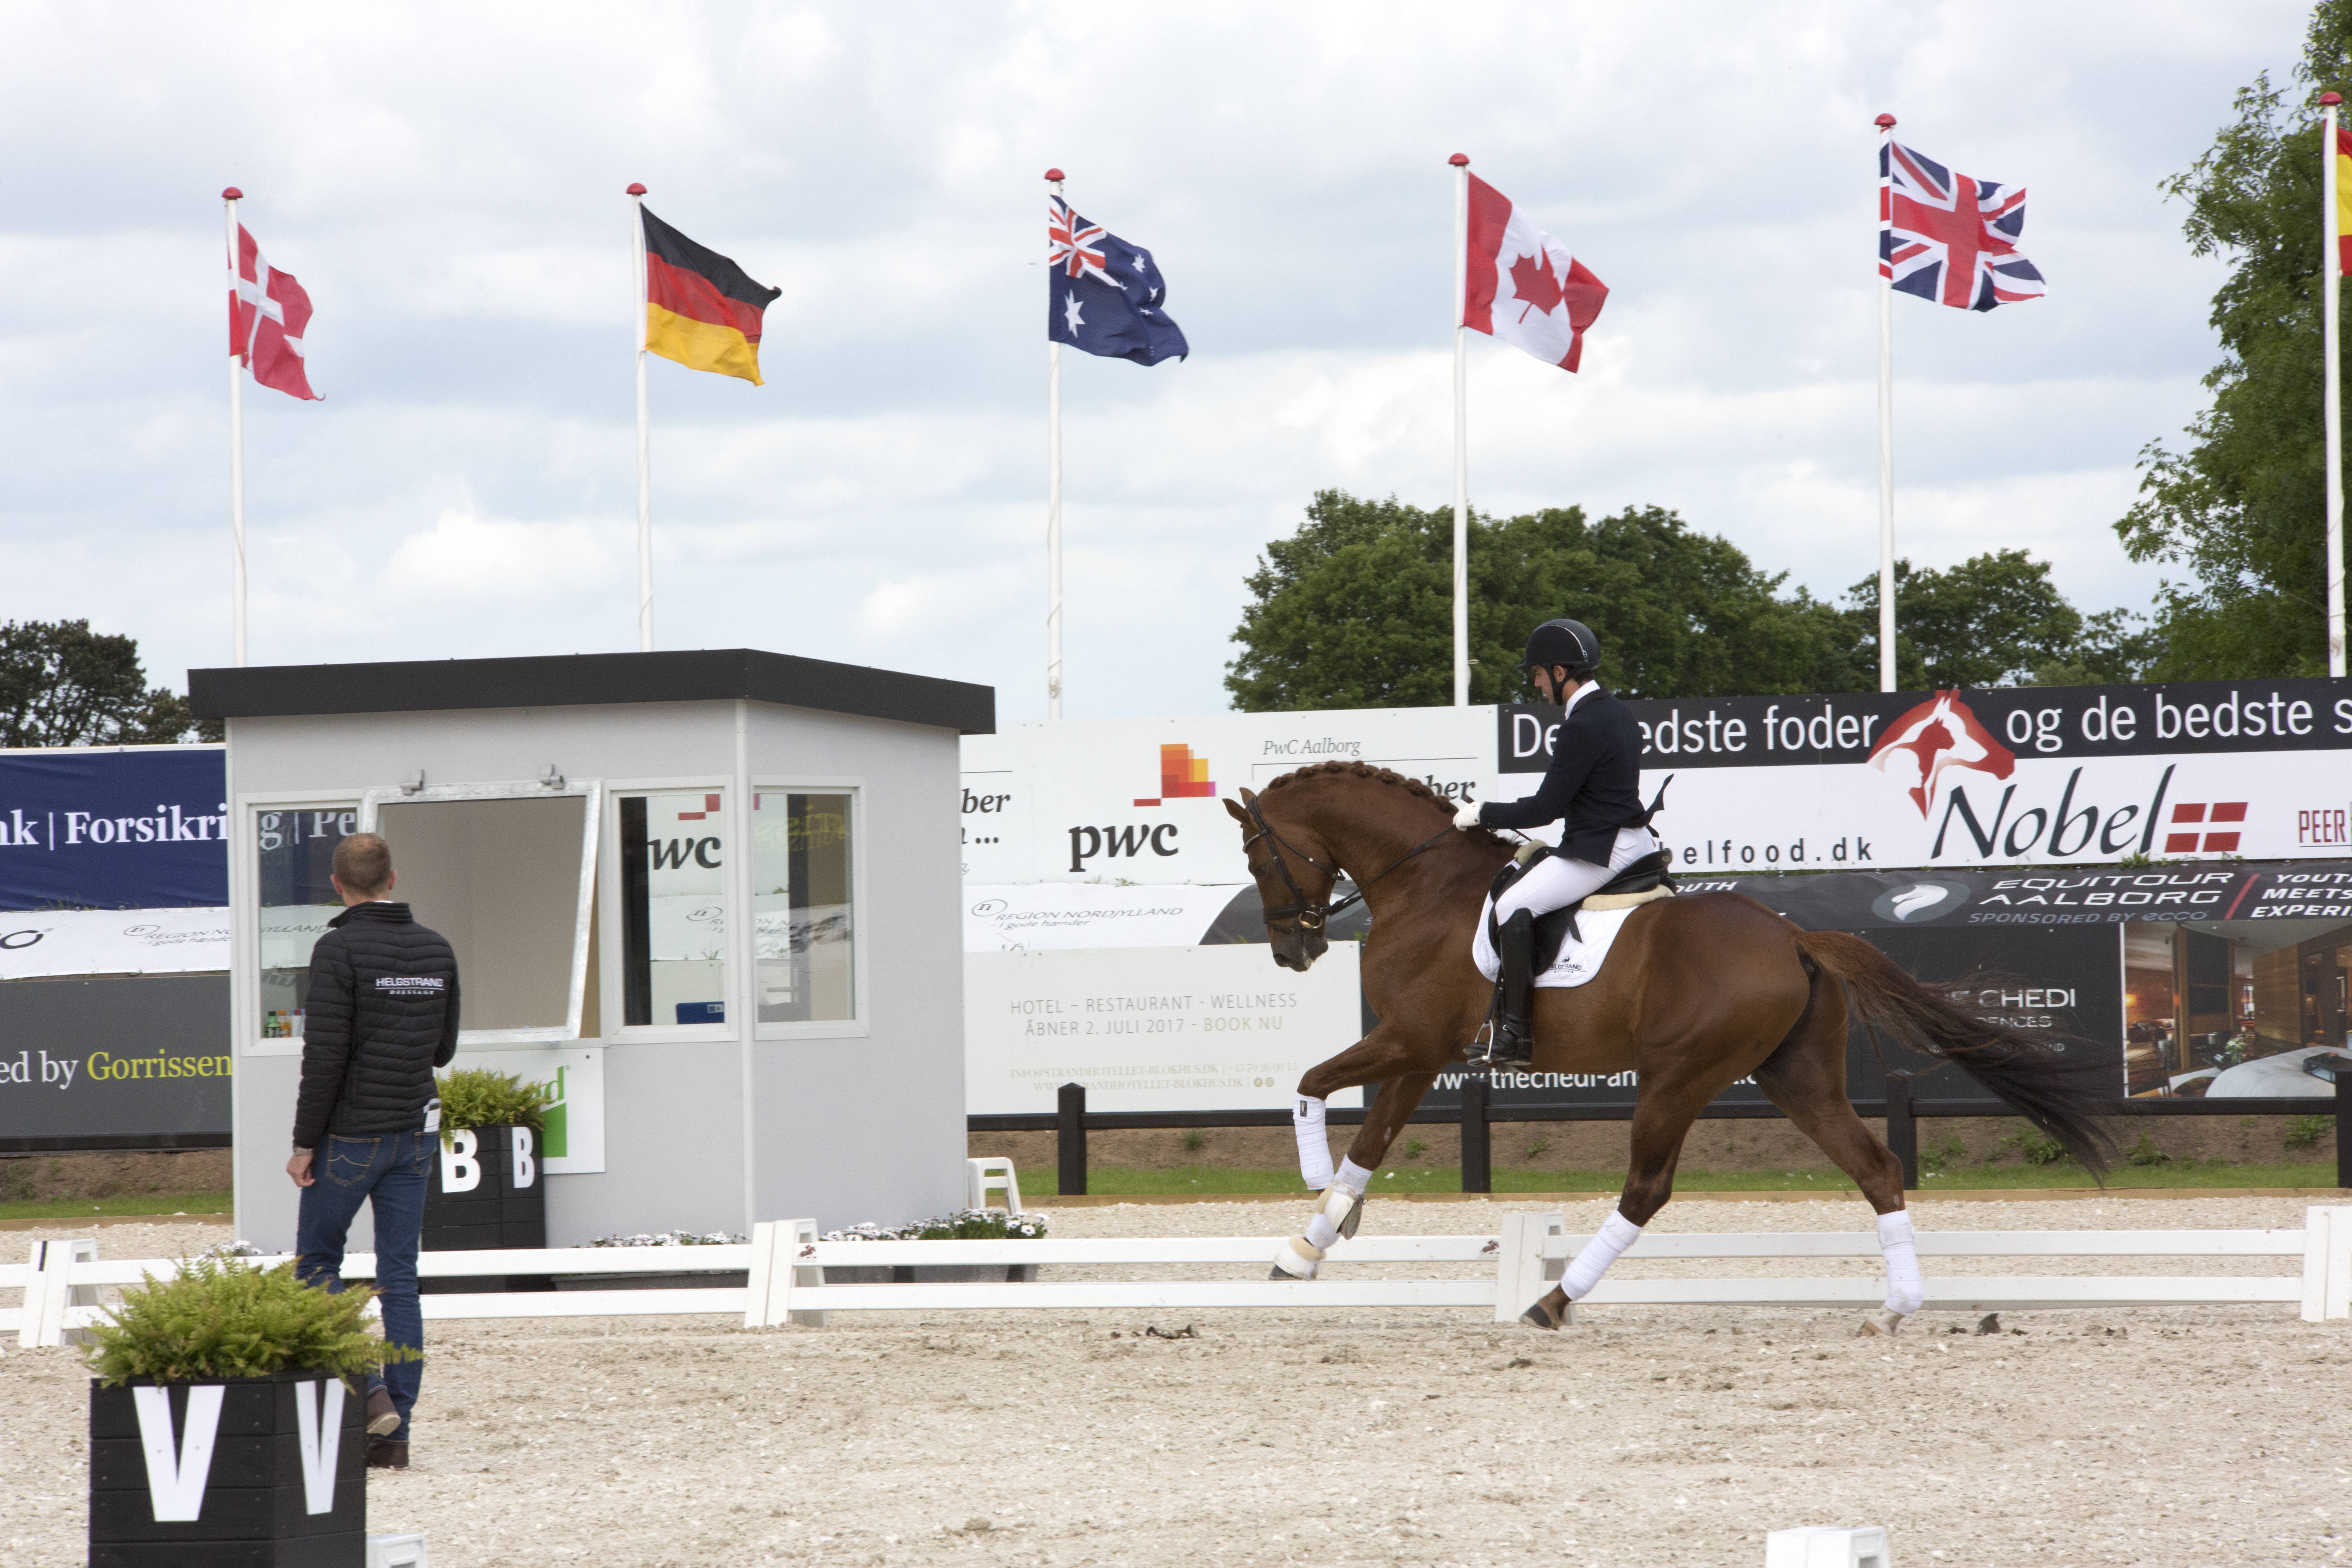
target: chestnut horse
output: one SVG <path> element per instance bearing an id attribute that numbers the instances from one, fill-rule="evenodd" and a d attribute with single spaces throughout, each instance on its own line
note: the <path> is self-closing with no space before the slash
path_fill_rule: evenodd
<path id="1" fill-rule="evenodd" d="M 1804 931 L 1745 895 L 1715 893 L 1664 898 L 1633 909 L 1598 976 L 1579 986 L 1534 992 L 1536 1072 L 1638 1075 L 1629 1166 L 1615 1215 L 1526 1321 L 1552 1329 L 1668 1199 L 1683 1142 L 1702 1107 L 1745 1077 L 1857 1184 L 1877 1215 L 1890 1285 L 1886 1307 L 1863 1331 L 1891 1333 L 1923 1298 L 1898 1160 L 1848 1103 L 1845 1082 L 1849 999 L 1864 1026 L 1958 1066 L 2098 1175 L 2113 1148 L 2097 1119 L 2098 1089 L 2079 1067 L 2021 1033 L 1965 1013 L 1853 934 Z M 1303 1173 L 1325 1195 L 1307 1231 L 1278 1250 L 1275 1278 L 1310 1279 L 1335 1236 L 1352 1234 L 1360 1213 L 1361 1185 L 1444 1069 L 1458 1062 L 1487 1016 L 1493 988 L 1472 962 L 1472 938 L 1489 884 L 1514 850 L 1493 832 L 1452 830 L 1452 808 L 1421 783 L 1368 764 L 1330 762 L 1293 772 L 1224 805 L 1241 826 L 1276 964 L 1304 973 L 1328 948 L 1322 927 L 1339 875 L 1354 879 L 1372 918 L 1361 958 L 1362 988 L 1381 1024 L 1360 1042 L 1305 1073 L 1297 1090 Z M 1329 1178 L 1321 1103 L 1342 1088 L 1381 1086 L 1337 1179 Z"/>

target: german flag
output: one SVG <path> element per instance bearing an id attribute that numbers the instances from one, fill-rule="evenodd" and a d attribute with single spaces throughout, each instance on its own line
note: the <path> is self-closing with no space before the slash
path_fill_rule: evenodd
<path id="1" fill-rule="evenodd" d="M 761 385 L 757 353 L 764 310 L 782 291 L 753 281 L 732 259 L 697 244 L 642 207 L 647 290 L 646 349 L 693 369 L 733 375 Z"/>

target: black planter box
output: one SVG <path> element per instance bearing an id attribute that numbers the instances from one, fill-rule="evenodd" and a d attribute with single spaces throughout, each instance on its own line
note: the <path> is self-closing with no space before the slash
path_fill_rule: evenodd
<path id="1" fill-rule="evenodd" d="M 824 1279 L 828 1284 L 947 1283 L 1034 1282 L 1037 1264 L 950 1264 L 947 1265 L 825 1265 Z"/>
<path id="2" fill-rule="evenodd" d="M 538 1133 L 528 1128 L 501 1125 L 467 1130 L 446 1136 L 432 1162 L 423 1223 L 422 1249 L 427 1252 L 545 1247 L 544 1173 Z M 483 1275 L 423 1279 L 419 1292 L 428 1294 L 549 1290 L 553 1287 L 548 1276 Z"/>
<path id="3" fill-rule="evenodd" d="M 190 1391 L 218 1386 L 222 1398 L 201 1480 L 187 1472 L 151 1478 L 136 1384 L 108 1388 L 92 1380 L 89 1425 L 89 1562 L 92 1568 L 362 1568 L 365 1556 L 365 1395 L 342 1390 L 340 1419 L 315 1431 L 318 1474 L 309 1475 L 298 1401 L 308 1399 L 316 1416 L 340 1383 L 331 1373 L 289 1372 L 268 1377 L 163 1385 L 172 1429 L 165 1435 L 175 1472 L 199 1457 L 202 1433 L 190 1434 Z M 194 1511 L 194 1519 L 157 1519 L 158 1512 Z M 323 1510 L 312 1513 L 314 1480 Z"/>

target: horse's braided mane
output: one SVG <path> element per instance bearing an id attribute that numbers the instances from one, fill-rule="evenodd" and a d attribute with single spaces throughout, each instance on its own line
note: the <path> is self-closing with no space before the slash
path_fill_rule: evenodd
<path id="1" fill-rule="evenodd" d="M 1408 794 L 1442 804 L 1436 793 L 1424 782 L 1398 773 L 1389 769 L 1360 762 L 1331 761 L 1307 766 L 1276 777 L 1265 784 L 1264 793 L 1270 793 L 1296 784 L 1324 776 L 1342 775 L 1375 781 L 1385 784 L 1402 787 Z"/>
<path id="2" fill-rule="evenodd" d="M 1268 795 L 1290 785 L 1319 778 L 1351 777 L 1401 788 L 1410 797 L 1417 797 L 1450 814 L 1454 807 L 1423 781 L 1398 773 L 1391 770 L 1359 761 L 1353 762 L 1328 761 L 1297 769 L 1270 780 L 1260 794 Z M 1488 844 L 1501 845 L 1506 842 L 1489 829 L 1475 828 L 1472 837 Z"/>

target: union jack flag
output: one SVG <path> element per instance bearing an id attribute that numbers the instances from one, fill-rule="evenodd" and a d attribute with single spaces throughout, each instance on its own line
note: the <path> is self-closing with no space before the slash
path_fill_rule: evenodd
<path id="1" fill-rule="evenodd" d="M 1889 139 L 1881 145 L 1881 230 L 1879 272 L 1895 289 L 1952 307 L 1987 311 L 2000 304 L 2040 297 L 2046 291 L 2043 277 L 2016 247 L 2024 219 L 2026 190 L 1965 176 Z"/>

